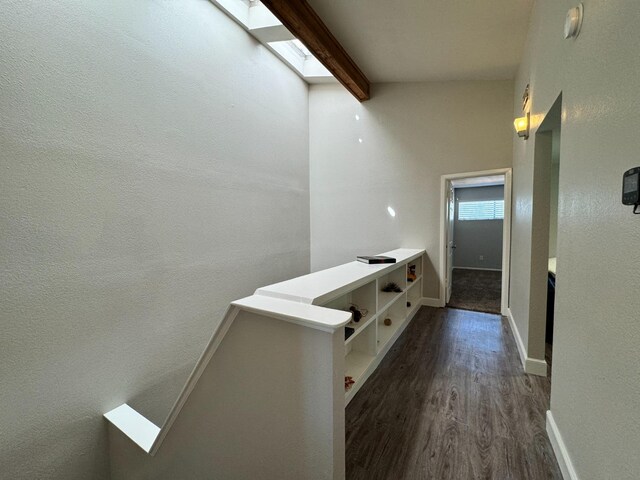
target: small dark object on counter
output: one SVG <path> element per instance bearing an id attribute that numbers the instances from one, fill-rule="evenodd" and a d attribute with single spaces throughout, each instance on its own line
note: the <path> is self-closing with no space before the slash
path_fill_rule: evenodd
<path id="1" fill-rule="evenodd" d="M 397 284 L 393 282 L 388 282 L 382 289 L 383 292 L 395 292 L 399 293 L 403 291 Z"/>
<path id="2" fill-rule="evenodd" d="M 396 263 L 396 259 L 391 257 L 381 256 L 357 256 L 357 261 L 368 264 L 377 264 Z"/>
<path id="3" fill-rule="evenodd" d="M 386 326 L 390 326 L 392 324 L 392 320 L 389 318 L 385 318 L 384 321 L 384 325 Z"/>
<path id="4" fill-rule="evenodd" d="M 408 300 L 407 305 L 408 308 L 411 307 L 411 301 L 410 303 Z"/>

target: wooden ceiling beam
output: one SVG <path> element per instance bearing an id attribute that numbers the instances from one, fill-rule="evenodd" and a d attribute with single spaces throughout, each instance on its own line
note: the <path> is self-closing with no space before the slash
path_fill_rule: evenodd
<path id="1" fill-rule="evenodd" d="M 370 82 L 357 65 L 351 58 L 306 0 L 260 0 L 281 22 L 284 26 L 310 50 L 313 54 L 334 76 L 351 93 L 361 102 L 368 100 L 370 96 Z"/>

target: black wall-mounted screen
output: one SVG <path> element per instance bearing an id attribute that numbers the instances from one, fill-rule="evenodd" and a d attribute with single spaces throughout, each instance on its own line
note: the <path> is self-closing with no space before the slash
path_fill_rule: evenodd
<path id="1" fill-rule="evenodd" d="M 640 167 L 636 167 L 625 172 L 623 178 L 623 183 L 622 202 L 626 205 L 636 205 L 640 203 Z"/>
<path id="2" fill-rule="evenodd" d="M 639 183 L 640 175 L 636 174 L 629 176 L 624 179 L 624 192 L 625 194 L 633 192 L 639 189 Z"/>

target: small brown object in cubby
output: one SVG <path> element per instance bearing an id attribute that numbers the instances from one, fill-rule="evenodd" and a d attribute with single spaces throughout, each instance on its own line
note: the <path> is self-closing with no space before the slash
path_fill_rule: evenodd
<path id="1" fill-rule="evenodd" d="M 416 270 L 416 265 L 409 265 L 408 268 L 407 277 L 407 281 L 409 282 L 413 282 L 417 279 Z"/>
<path id="2" fill-rule="evenodd" d="M 390 282 L 385 285 L 382 289 L 383 292 L 395 292 L 399 293 L 403 291 L 401 287 L 395 283 L 394 282 Z"/>
<path id="3" fill-rule="evenodd" d="M 345 376 L 345 390 L 349 390 L 353 385 L 355 382 L 352 376 Z"/>
<path id="4" fill-rule="evenodd" d="M 348 311 L 352 312 L 352 318 L 353 322 L 357 323 L 358 322 L 363 318 L 367 316 L 368 312 L 366 309 L 361 309 L 358 305 L 352 304 L 351 304 Z"/>
<path id="5" fill-rule="evenodd" d="M 385 318 L 384 321 L 384 325 L 386 326 L 390 326 L 392 324 L 392 320 L 389 318 Z"/>

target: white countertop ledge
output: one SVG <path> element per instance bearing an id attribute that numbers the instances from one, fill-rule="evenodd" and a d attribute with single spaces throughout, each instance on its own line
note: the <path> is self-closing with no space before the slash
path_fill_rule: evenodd
<path id="1" fill-rule="evenodd" d="M 386 256 L 396 258 L 396 263 L 390 264 L 367 264 L 355 261 L 264 287 L 257 289 L 255 295 L 279 298 L 314 305 L 324 304 L 338 297 L 342 294 L 365 284 L 386 271 L 390 271 L 417 258 L 426 250 L 402 248 L 380 254 Z"/>
<path id="2" fill-rule="evenodd" d="M 298 302 L 267 296 L 257 294 L 249 297 L 232 302 L 232 305 L 242 310 L 263 315 L 304 326 L 328 332 L 332 332 L 348 323 L 351 318 L 351 313 Z"/>

